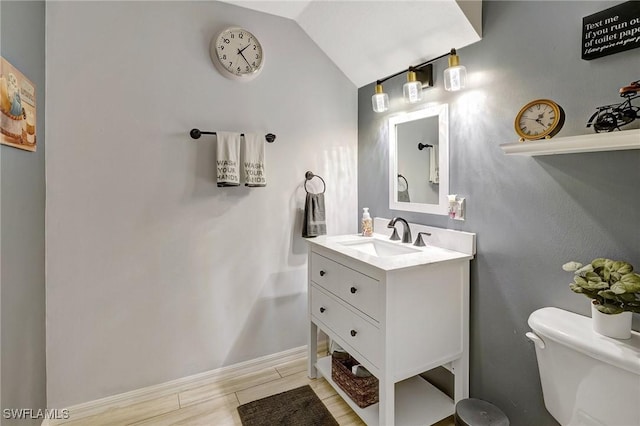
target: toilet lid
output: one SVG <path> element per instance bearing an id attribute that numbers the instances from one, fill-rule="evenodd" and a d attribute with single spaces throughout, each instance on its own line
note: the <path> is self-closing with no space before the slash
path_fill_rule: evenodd
<path id="1" fill-rule="evenodd" d="M 528 324 L 535 333 L 544 340 L 549 339 L 599 360 L 623 369 L 640 376 L 640 333 L 633 331 L 630 339 L 620 340 L 606 337 L 594 332 L 591 318 L 553 307 L 545 307 L 535 311 L 529 316 Z"/>

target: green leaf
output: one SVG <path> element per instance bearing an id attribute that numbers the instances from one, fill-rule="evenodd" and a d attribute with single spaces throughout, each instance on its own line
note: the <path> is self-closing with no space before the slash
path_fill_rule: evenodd
<path id="1" fill-rule="evenodd" d="M 583 276 L 589 281 L 596 282 L 600 282 L 602 281 L 602 277 L 595 272 L 588 272 Z"/>
<path id="2" fill-rule="evenodd" d="M 572 261 L 571 261 L 562 265 L 562 269 L 566 271 L 571 272 L 576 271 L 582 267 L 582 264 L 578 262 Z"/>
<path id="3" fill-rule="evenodd" d="M 584 291 L 582 287 L 574 283 L 570 283 L 569 285 L 570 289 L 576 293 L 583 293 Z"/>
<path id="4" fill-rule="evenodd" d="M 615 261 L 612 267 L 612 271 L 615 271 L 622 275 L 624 275 L 632 272 L 633 270 L 633 266 L 626 262 L 622 261 Z"/>
<path id="5" fill-rule="evenodd" d="M 617 295 L 625 294 L 626 292 L 626 290 L 624 286 L 621 282 L 616 282 L 610 287 L 611 291 Z"/>
<path id="6" fill-rule="evenodd" d="M 605 299 L 613 300 L 617 300 L 618 299 L 618 295 L 612 291 L 610 290 L 602 290 L 597 293 L 597 294 Z"/>
<path id="7" fill-rule="evenodd" d="M 588 281 L 584 278 L 580 276 L 576 275 L 575 277 L 574 275 L 574 283 L 580 286 L 586 286 Z"/>
<path id="8" fill-rule="evenodd" d="M 593 266 L 590 264 L 586 264 L 588 265 L 583 266 L 574 272 L 577 274 L 581 276 L 585 276 L 585 274 L 589 272 L 593 272 L 594 270 Z"/>
<path id="9" fill-rule="evenodd" d="M 640 292 L 640 275 L 633 273 L 628 273 L 630 274 L 623 275 L 619 281 L 611 285 L 611 290 L 617 294 L 632 293 L 636 293 Z"/>
<path id="10" fill-rule="evenodd" d="M 640 287 L 640 274 L 634 273 L 627 273 L 629 274 L 624 274 L 621 279 L 621 281 L 626 282 L 624 283 L 635 285 L 639 285 Z"/>
<path id="11" fill-rule="evenodd" d="M 591 263 L 591 264 L 594 268 L 603 267 L 605 266 L 605 263 L 607 259 L 601 258 L 595 258 Z"/>
<path id="12" fill-rule="evenodd" d="M 598 290 L 609 289 L 609 287 L 607 283 L 603 282 L 595 282 L 589 281 L 587 285 L 586 285 L 582 287 L 588 290 Z"/>
<path id="13" fill-rule="evenodd" d="M 622 302 L 626 304 L 635 304 L 639 301 L 636 298 L 636 293 L 624 293 L 626 294 L 617 295 L 617 299 Z"/>
<path id="14" fill-rule="evenodd" d="M 608 283 L 603 281 L 596 273 L 592 272 L 588 272 L 586 278 L 586 279 L 579 276 L 574 276 L 575 283 L 588 290 L 595 290 L 608 289 L 609 287 Z"/>

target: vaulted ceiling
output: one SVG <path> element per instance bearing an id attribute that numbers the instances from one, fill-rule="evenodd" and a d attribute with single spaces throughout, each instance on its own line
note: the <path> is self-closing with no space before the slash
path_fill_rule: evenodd
<path id="1" fill-rule="evenodd" d="M 480 40 L 482 33 L 482 0 L 460 1 L 453 0 L 373 1 L 337 1 L 315 0 L 264 1 L 224 0 L 228 3 L 296 20 L 300 26 L 358 88 L 415 64 L 434 58 L 448 52 L 452 48 L 458 49 Z"/>

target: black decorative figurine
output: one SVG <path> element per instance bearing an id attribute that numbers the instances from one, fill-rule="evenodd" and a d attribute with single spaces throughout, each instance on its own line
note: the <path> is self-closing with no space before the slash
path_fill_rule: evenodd
<path id="1" fill-rule="evenodd" d="M 595 113 L 590 117 L 586 126 L 587 128 L 593 126 L 596 133 L 605 132 L 610 132 L 616 130 L 620 130 L 620 127 L 628 124 L 640 117 L 640 107 L 632 105 L 632 101 L 640 96 L 640 79 L 624 87 L 620 88 L 619 93 L 626 100 L 618 104 L 605 105 L 598 107 Z"/>

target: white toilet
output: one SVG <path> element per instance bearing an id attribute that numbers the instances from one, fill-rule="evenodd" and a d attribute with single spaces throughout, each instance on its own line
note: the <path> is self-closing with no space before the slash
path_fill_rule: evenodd
<path id="1" fill-rule="evenodd" d="M 552 307 L 547 307 L 534 311 L 527 320 L 532 331 L 525 335 L 534 342 L 545 405 L 550 414 L 563 426 L 640 426 L 640 333 L 634 331 L 630 340 L 617 340 L 602 336 L 592 331 L 591 318 Z"/>

